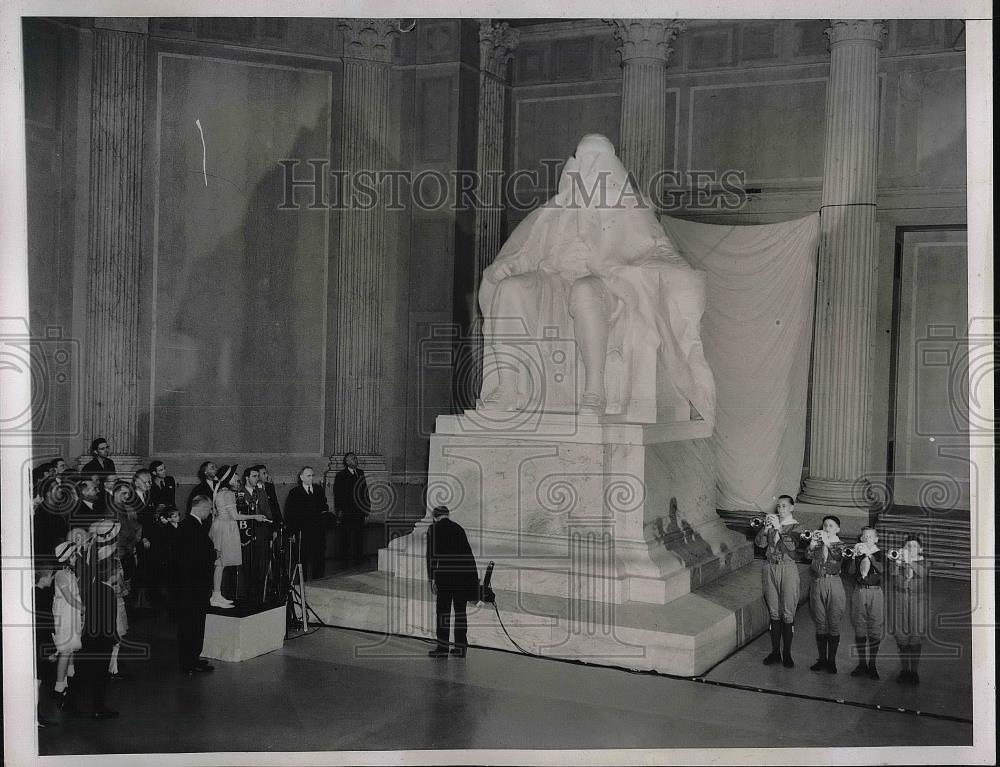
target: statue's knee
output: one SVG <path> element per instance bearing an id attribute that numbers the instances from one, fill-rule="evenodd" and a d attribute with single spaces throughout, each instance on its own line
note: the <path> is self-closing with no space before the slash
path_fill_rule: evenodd
<path id="1" fill-rule="evenodd" d="M 506 295 L 522 295 L 529 289 L 532 283 L 532 275 L 519 274 L 505 277 L 498 283 L 497 292 Z"/>

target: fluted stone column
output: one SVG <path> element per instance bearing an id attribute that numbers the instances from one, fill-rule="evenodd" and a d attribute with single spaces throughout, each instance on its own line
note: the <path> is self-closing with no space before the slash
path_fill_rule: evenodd
<path id="1" fill-rule="evenodd" d="M 335 456 L 329 469 L 340 470 L 336 457 L 347 451 L 356 451 L 363 469 L 386 469 L 380 442 L 380 408 L 382 312 L 384 271 L 387 267 L 387 218 L 384 199 L 369 209 L 346 207 L 341 211 L 338 274 L 335 415 Z M 353 18 L 340 23 L 344 36 L 344 67 L 342 168 L 350 179 L 360 171 L 388 170 L 390 159 L 390 73 L 393 35 L 398 34 L 398 20 Z"/>
<path id="2" fill-rule="evenodd" d="M 869 449 L 869 358 L 874 309 L 876 249 L 876 180 L 879 112 L 878 53 L 887 30 L 884 22 L 867 20 L 834 20 L 827 32 L 831 47 L 831 67 L 827 95 L 825 160 L 818 265 L 812 393 L 809 473 L 799 499 L 808 503 L 867 509 L 864 476 Z"/>
<path id="3" fill-rule="evenodd" d="M 475 265 L 473 295 L 477 296 L 483 271 L 491 264 L 502 246 L 503 234 L 501 229 L 503 208 L 504 134 L 507 98 L 507 74 L 508 64 L 518 43 L 519 33 L 504 22 L 483 19 L 480 25 L 480 84 L 478 113 L 477 162 L 480 196 L 484 204 L 476 207 L 475 216 Z M 475 362 L 465 369 L 475 372 L 470 385 L 471 402 L 477 397 L 481 384 L 482 361 L 481 310 L 476 300 L 475 304 L 476 316 L 474 343 Z"/>
<path id="4" fill-rule="evenodd" d="M 476 247 L 477 278 L 493 260 L 501 247 L 502 181 L 500 177 L 504 169 L 504 131 L 508 64 L 518 43 L 519 32 L 511 30 L 508 23 L 485 20 L 480 25 L 480 67 L 479 126 L 477 145 L 477 169 L 486 206 L 476 209 Z"/>
<path id="5" fill-rule="evenodd" d="M 665 149 L 667 137 L 666 114 L 666 70 L 673 48 L 669 45 L 686 26 L 683 21 L 660 19 L 615 19 L 607 21 L 614 27 L 614 34 L 621 44 L 618 49 L 623 63 L 623 86 L 621 120 L 621 135 L 617 152 L 626 169 L 630 171 L 642 191 L 649 195 L 649 185 L 654 175 L 665 168 Z"/>
<path id="6" fill-rule="evenodd" d="M 93 33 L 94 46 L 90 162 L 90 232 L 88 269 L 83 422 L 85 449 L 94 437 L 106 438 L 120 474 L 134 471 L 139 465 L 138 425 L 140 412 L 138 384 L 139 356 L 144 346 L 138 341 L 141 250 L 141 226 L 144 92 L 147 35 L 97 28 Z"/>

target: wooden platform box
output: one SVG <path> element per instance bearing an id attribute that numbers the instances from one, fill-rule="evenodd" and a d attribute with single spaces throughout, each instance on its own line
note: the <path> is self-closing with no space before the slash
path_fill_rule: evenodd
<path id="1" fill-rule="evenodd" d="M 232 611 L 213 610 L 207 614 L 204 643 L 201 655 L 206 658 L 232 662 L 239 662 L 277 650 L 283 646 L 286 629 L 286 607 L 282 604 L 265 610 L 251 613 Z"/>

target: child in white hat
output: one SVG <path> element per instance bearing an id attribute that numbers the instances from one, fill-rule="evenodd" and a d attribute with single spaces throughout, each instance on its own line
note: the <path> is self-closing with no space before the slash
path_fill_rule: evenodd
<path id="1" fill-rule="evenodd" d="M 83 615 L 79 585 L 75 570 L 79 549 L 75 542 L 65 541 L 58 544 L 55 549 L 55 555 L 60 567 L 55 573 L 53 581 L 54 589 L 53 605 L 54 631 L 52 635 L 57 655 L 56 679 L 54 687 L 57 696 L 63 696 L 66 691 L 74 652 L 81 649 L 81 639 Z"/>

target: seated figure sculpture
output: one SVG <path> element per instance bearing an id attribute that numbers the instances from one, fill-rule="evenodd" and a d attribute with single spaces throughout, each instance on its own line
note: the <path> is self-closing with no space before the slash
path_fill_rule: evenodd
<path id="1" fill-rule="evenodd" d="M 590 133 L 580 140 L 574 156 L 566 162 L 555 196 L 529 215 L 514 231 L 483 275 L 479 296 L 484 322 L 484 369 L 480 407 L 493 410 L 562 409 L 590 415 L 620 415 L 625 421 L 652 422 L 663 420 L 664 411 L 689 413 L 692 406 L 705 421 L 714 420 L 715 384 L 700 342 L 700 323 L 705 304 L 705 274 L 691 268 L 674 247 L 647 201 L 636 190 L 607 137 Z M 559 353 L 538 352 L 536 364 L 525 364 L 524 348 L 560 341 L 570 341 L 584 375 L 546 374 Z"/>

